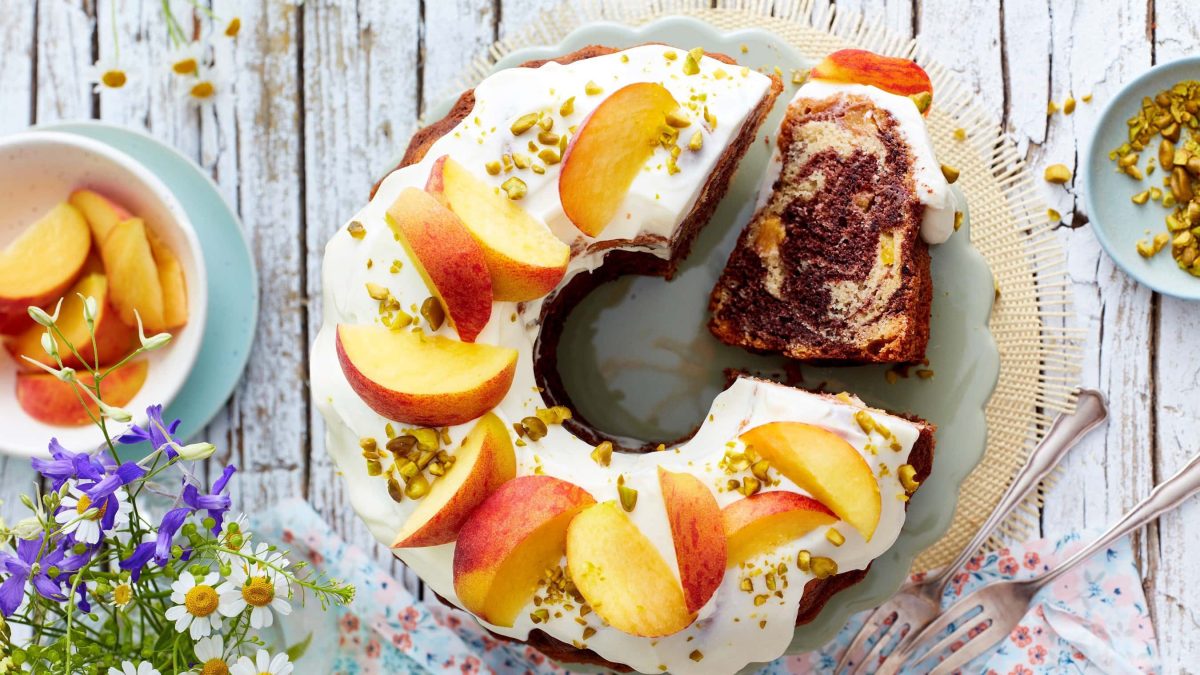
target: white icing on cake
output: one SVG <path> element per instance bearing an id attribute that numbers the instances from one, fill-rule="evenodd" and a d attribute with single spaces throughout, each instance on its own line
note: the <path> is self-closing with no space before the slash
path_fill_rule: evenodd
<path id="1" fill-rule="evenodd" d="M 803 99 L 818 100 L 841 95 L 855 95 L 867 98 L 877 107 L 886 111 L 895 119 L 901 136 L 910 149 L 913 165 L 913 176 L 917 195 L 924 208 L 920 237 L 928 244 L 944 243 L 954 232 L 955 200 L 935 155 L 925 120 L 910 98 L 881 90 L 875 86 L 824 80 L 810 80 L 798 89 L 791 102 Z M 768 166 L 767 175 L 758 199 L 760 208 L 765 203 L 780 172 L 781 158 L 777 147 Z"/>
<path id="2" fill-rule="evenodd" d="M 576 125 L 605 97 L 585 95 L 584 84 L 592 80 L 609 92 L 635 81 L 660 81 L 681 103 L 700 94 L 719 124 L 706 132 L 702 151 L 679 156 L 680 173 L 670 176 L 661 164 L 666 152 L 659 150 L 634 182 L 618 216 L 597 239 L 584 237 L 564 216 L 557 192 L 558 165 L 547 166 L 544 176 L 522 170 L 529 194 L 519 203 L 566 242 L 576 244 L 564 286 L 573 274 L 600 266 L 604 253 L 586 245 L 653 233 L 663 240 L 642 249 L 667 258 L 669 239 L 694 204 L 706 177 L 771 85 L 767 77 L 704 57 L 698 77 L 681 74 L 684 51 L 662 46 L 644 46 L 571 64 L 504 70 L 477 86 L 475 111 L 435 143 L 422 162 L 391 173 L 370 203 L 353 218 L 366 228 L 361 241 L 342 229 L 329 242 L 323 264 L 323 322 L 312 351 L 312 397 L 327 422 L 326 446 L 349 487 L 344 493 L 377 540 L 388 546 L 418 502 L 391 500 L 383 478 L 369 475 L 358 444 L 361 437 L 384 439 L 388 420 L 375 413 L 354 393 L 339 367 L 334 346 L 336 324 L 371 324 L 379 321 L 379 306 L 364 290 L 368 282 L 385 286 L 406 310 L 431 294 L 386 223 L 383 214 L 403 188 L 424 186 L 433 160 L 447 154 L 497 187 L 510 174 L 487 176 L 483 165 L 526 141 L 514 142 L 508 128 L 515 118 L 533 110 L 557 111 L 563 100 L 575 96 L 575 113 L 555 124 Z M 786 561 L 791 571 L 782 595 L 756 607 L 753 595 L 738 589 L 740 576 L 733 567 L 694 623 L 682 632 L 660 639 L 638 638 L 601 624 L 594 612 L 586 618 L 596 632 L 585 645 L 605 658 L 646 672 L 733 673 L 750 662 L 771 660 L 784 652 L 792 637 L 798 604 L 808 577 L 795 568 L 796 553 L 801 549 L 836 560 L 840 571 L 862 569 L 889 548 L 898 535 L 905 517 L 904 491 L 895 475 L 920 434 L 915 424 L 874 410 L 872 414 L 899 441 L 900 451 L 892 451 L 876 436 L 877 453 L 868 450 L 869 440 L 853 417 L 860 406 L 755 379 L 740 378 L 713 402 L 710 415 L 691 441 L 668 451 L 641 455 L 614 454 L 610 467 L 600 467 L 589 459 L 590 446 L 554 424 L 544 439 L 516 448 L 519 476 L 538 471 L 579 485 L 599 501 L 616 499 L 618 474 L 640 493 L 631 517 L 675 570 L 676 559 L 656 474 L 658 466 L 695 475 L 712 487 L 721 507 L 742 496 L 722 489 L 729 477 L 717 464 L 728 448 L 748 428 L 772 421 L 805 421 L 833 430 L 858 450 L 879 478 L 883 512 L 870 542 L 844 523 L 838 529 L 847 539 L 839 548 L 829 543 L 823 527 L 759 560 Z M 536 389 L 533 358 L 541 303 L 495 303 L 490 321 L 476 341 L 515 348 L 519 354 L 514 384 L 495 411 L 508 426 L 546 406 Z M 396 554 L 441 597 L 457 603 L 452 576 L 453 543 L 435 547 L 397 550 Z M 583 628 L 567 612 L 536 627 L 569 644 L 580 641 Z M 534 626 L 529 616 L 532 602 L 511 628 L 487 626 L 499 633 L 524 640 Z M 448 449 L 455 449 L 473 424 L 450 427 Z M 777 489 L 805 492 L 781 476 Z M 699 663 L 688 656 L 698 648 L 705 656 Z M 454 329 L 446 325 L 438 333 L 454 338 Z M 669 50 L 679 54 L 674 62 L 662 57 Z M 399 272 L 389 271 L 398 259 Z"/>

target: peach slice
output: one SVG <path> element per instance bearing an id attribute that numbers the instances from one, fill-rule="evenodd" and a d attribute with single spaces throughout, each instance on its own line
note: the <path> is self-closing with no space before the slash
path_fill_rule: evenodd
<path id="1" fill-rule="evenodd" d="M 845 440 L 827 429 L 799 422 L 775 422 L 756 427 L 742 434 L 741 439 L 787 478 L 822 502 L 853 527 L 867 540 L 871 539 L 880 518 L 881 501 L 878 481 L 865 459 Z"/>
<path id="2" fill-rule="evenodd" d="M 697 478 L 689 474 L 670 472 L 660 467 L 657 471 L 669 522 L 688 613 L 695 613 L 706 603 L 720 585 L 725 572 L 727 552 L 723 520 L 720 507 L 709 488 Z"/>
<path id="3" fill-rule="evenodd" d="M 818 501 L 801 494 L 783 491 L 759 492 L 732 503 L 723 509 L 724 526 L 728 542 L 728 564 L 735 565 L 794 540 L 820 526 L 831 525 L 837 521 L 835 514 Z"/>
<path id="4" fill-rule="evenodd" d="M 559 193 L 564 212 L 580 231 L 595 238 L 613 220 L 633 181 L 653 154 L 669 114 L 680 106 L 666 88 L 657 83 L 642 82 L 627 85 L 617 90 L 599 104 L 581 124 L 565 151 L 559 181 Z"/>
<path id="5" fill-rule="evenodd" d="M 845 49 L 831 53 L 813 68 L 810 76 L 815 79 L 871 85 L 883 90 L 903 96 L 910 96 L 926 92 L 932 94 L 933 88 L 927 72 L 913 61 L 903 58 L 885 56 L 859 49 Z"/>
<path id="6" fill-rule="evenodd" d="M 64 297 L 57 324 L 58 328 L 85 361 L 92 366 L 110 364 L 126 356 L 133 347 L 137 331 L 120 320 L 108 301 L 108 284 L 105 276 L 98 272 L 85 272 Z M 48 366 L 57 367 L 53 359 L 42 349 L 41 341 L 46 329 L 39 325 L 34 325 L 4 345 L 22 367 L 34 368 L 20 356 L 26 356 Z M 83 314 L 83 303 L 79 295 L 95 298 L 97 306 L 97 315 L 95 319 L 95 350 Z M 62 340 L 55 338 L 63 365 L 74 368 L 82 368 L 84 364 L 69 350 Z"/>
<path id="7" fill-rule="evenodd" d="M 163 295 L 163 314 L 164 324 L 161 330 L 176 330 L 186 325 L 188 318 L 188 310 L 186 281 L 182 265 L 174 252 L 148 227 L 146 233 L 151 252 L 158 270 L 158 275 Z"/>
<path id="8" fill-rule="evenodd" d="M 479 418 L 500 403 L 513 382 L 518 352 L 513 349 L 483 344 L 465 343 L 439 336 L 429 336 L 409 331 L 395 331 L 380 325 L 341 325 L 337 327 L 337 354 L 343 371 L 352 389 L 376 412 L 391 420 L 428 427 L 451 426 Z"/>
<path id="9" fill-rule="evenodd" d="M 387 211 L 387 222 L 416 265 L 427 286 L 442 304 L 450 321 L 463 341 L 472 343 L 490 319 L 493 298 L 491 280 L 483 250 L 454 213 L 427 192 L 414 188 L 407 188 L 401 192 Z"/>
<path id="10" fill-rule="evenodd" d="M 163 292 L 158 272 L 149 243 L 144 222 L 139 218 L 132 218 L 120 222 L 109 232 L 101 245 L 100 250 L 109 281 L 110 300 L 126 325 L 136 326 L 138 314 L 148 332 L 165 330 Z"/>
<path id="11" fill-rule="evenodd" d="M 687 627 L 695 618 L 695 614 L 688 610 L 683 590 L 673 571 L 656 548 L 629 518 L 616 501 L 608 501 L 589 507 L 576 516 L 567 530 L 566 545 L 568 571 L 577 588 L 598 615 L 615 628 L 641 637 L 658 637 L 673 634 Z"/>
<path id="12" fill-rule="evenodd" d="M 571 249 L 552 235 L 546 226 L 529 215 L 514 202 L 483 181 L 474 177 L 464 166 L 445 155 L 434 163 L 426 188 L 430 193 L 439 198 L 455 213 L 482 248 L 491 277 L 493 294 L 496 300 L 518 302 L 538 299 L 551 292 L 564 276 Z"/>
<path id="13" fill-rule="evenodd" d="M 515 476 L 516 461 L 509 430 L 495 414 L 487 413 L 470 431 L 455 454 L 456 460 L 444 476 L 434 482 L 428 494 L 421 500 L 400 531 L 392 547 L 399 548 L 433 546 L 448 543 L 455 540 L 463 523 L 471 513 L 490 493 Z"/>
<path id="14" fill-rule="evenodd" d="M 475 509 L 460 530 L 454 552 L 453 573 L 455 592 L 464 607 L 486 621 L 499 626 L 512 626 L 521 610 L 529 603 L 543 574 L 558 563 L 564 552 L 568 526 L 581 510 L 595 503 L 588 491 L 563 480 L 544 475 L 530 475 L 515 478 L 503 484 Z"/>
<path id="15" fill-rule="evenodd" d="M 29 373 L 24 372 L 17 375 L 16 393 L 19 404 L 29 416 L 45 424 L 57 426 L 79 426 L 92 423 L 87 413 L 97 414 L 97 406 L 86 393 L 76 391 L 74 384 L 60 381 L 51 374 L 43 372 Z M 138 359 L 111 371 L 101 381 L 102 397 L 106 404 L 119 407 L 127 405 L 134 397 L 144 384 L 148 370 L 148 361 Z M 95 382 L 91 373 L 78 373 L 78 381 L 85 386 L 90 386 Z M 80 402 L 80 395 L 86 404 Z"/>
<path id="16" fill-rule="evenodd" d="M 29 306 L 44 306 L 62 296 L 78 277 L 88 257 L 91 247 L 91 235 L 82 214 L 70 204 L 61 203 L 49 211 L 0 252 L 0 334 L 14 334 L 25 329 L 32 324 L 27 312 Z"/>
<path id="17" fill-rule="evenodd" d="M 85 188 L 72 193 L 69 198 L 69 202 L 81 211 L 91 229 L 92 234 L 96 247 L 101 246 L 109 233 L 121 222 L 133 217 L 129 211 L 115 201 L 97 192 Z"/>

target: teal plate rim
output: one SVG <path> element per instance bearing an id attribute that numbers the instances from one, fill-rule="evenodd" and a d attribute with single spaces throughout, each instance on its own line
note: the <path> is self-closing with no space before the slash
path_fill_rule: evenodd
<path id="1" fill-rule="evenodd" d="M 185 441 L 209 424 L 229 399 L 239 382 L 250 355 L 256 333 L 259 308 L 258 274 L 245 231 L 213 180 L 186 156 L 143 131 L 92 120 L 39 124 L 33 129 L 65 132 L 94 139 L 126 153 L 151 171 L 170 189 L 190 218 L 204 253 L 208 287 L 208 314 L 200 351 L 184 385 L 164 413 L 164 419 L 182 419 L 178 436 Z"/>
<path id="2" fill-rule="evenodd" d="M 999 351 L 987 325 L 994 297 L 990 269 L 980 253 L 969 244 L 969 215 L 958 235 L 971 260 L 988 274 L 970 293 L 978 293 L 979 301 L 960 310 L 971 313 L 971 344 L 979 350 L 978 359 L 968 371 L 946 379 L 954 394 L 976 399 L 963 404 L 969 419 L 958 420 L 964 429 L 949 442 L 942 428 L 937 434 L 940 452 L 935 454 L 935 477 L 942 487 L 934 499 L 934 479 L 913 498 L 902 534 L 890 549 L 874 561 L 864 580 L 834 595 L 814 620 L 797 628 L 787 654 L 794 654 L 819 649 L 832 639 L 853 613 L 878 606 L 899 590 L 916 556 L 943 536 L 949 528 L 957 505 L 958 487 L 982 459 L 986 448 L 987 429 L 984 411 L 999 378 Z M 648 42 L 695 45 L 736 55 L 740 44 L 749 45 L 749 54 L 738 54 L 740 60 L 754 56 L 755 51 L 766 50 L 778 64 L 812 64 L 781 38 L 768 31 L 756 28 L 725 32 L 697 18 L 682 16 L 667 16 L 638 27 L 607 21 L 595 22 L 574 30 L 554 46 L 533 46 L 514 50 L 493 63 L 489 73 L 527 61 L 558 56 L 594 43 L 622 47 Z M 427 110 L 422 121 L 435 120 L 447 114 L 456 99 L 456 94 L 441 99 Z M 786 87 L 775 110 L 790 97 Z M 763 124 L 769 130 L 779 119 L 775 116 Z M 974 380 L 973 388 L 963 380 Z M 464 82 L 462 86 L 473 86 L 474 82 Z M 953 465 L 946 463 L 953 454 Z"/>
<path id="3" fill-rule="evenodd" d="M 1086 156 L 1084 182 L 1085 202 L 1092 229 L 1106 254 L 1124 273 L 1157 293 L 1185 300 L 1200 300 L 1200 277 L 1195 277 L 1180 269 L 1167 250 L 1149 259 L 1142 258 L 1135 250 L 1136 241 L 1144 236 L 1147 229 L 1153 234 L 1162 231 L 1166 210 L 1160 211 L 1152 202 L 1142 206 L 1133 205 L 1129 198 L 1151 182 L 1139 183 L 1116 171 L 1115 166 L 1108 158 L 1108 152 L 1128 140 L 1126 119 L 1137 111 L 1143 97 L 1150 96 L 1182 80 L 1200 78 L 1200 55 L 1186 57 L 1155 66 L 1125 84 L 1105 106 L 1091 134 Z"/>

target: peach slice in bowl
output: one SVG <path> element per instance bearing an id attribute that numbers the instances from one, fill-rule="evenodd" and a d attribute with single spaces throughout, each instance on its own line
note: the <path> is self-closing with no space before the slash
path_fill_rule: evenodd
<path id="1" fill-rule="evenodd" d="M 35 372 L 19 356 L 27 350 L 35 360 L 46 361 L 37 326 L 27 318 L 26 308 L 32 303 L 52 312 L 61 297 L 68 338 L 77 339 L 82 323 L 64 313 L 80 311 L 81 302 L 72 293 L 83 288 L 100 302 L 101 361 L 112 360 L 128 340 L 136 344 L 136 328 L 130 325 L 135 310 L 145 319 L 147 334 L 163 331 L 173 334 L 170 345 L 145 357 L 145 380 L 133 392 L 124 387 L 122 404 L 142 424 L 146 406 L 157 403 L 168 405 L 182 388 L 199 352 L 206 319 L 207 281 L 201 247 L 183 207 L 161 180 L 131 157 L 99 141 L 61 132 L 29 131 L 0 138 L 0 342 L 0 424 L 6 431 L 0 439 L 0 452 L 21 456 L 42 455 L 51 436 L 72 450 L 91 449 L 104 440 L 95 426 L 48 423 L 73 419 L 69 412 L 56 410 L 64 399 L 48 395 L 42 400 L 36 388 L 26 387 L 18 400 L 18 375 Z M 84 358 L 95 357 L 88 347 Z"/>

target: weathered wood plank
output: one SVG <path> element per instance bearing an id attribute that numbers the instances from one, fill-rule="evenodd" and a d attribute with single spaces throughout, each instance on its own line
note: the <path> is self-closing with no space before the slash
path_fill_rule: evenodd
<path id="1" fill-rule="evenodd" d="M 54 120 L 91 118 L 94 113 L 92 85 L 87 79 L 93 62 L 91 51 L 95 23 L 89 4 L 64 2 L 60 0 L 39 0 L 37 14 L 37 33 L 38 41 L 35 88 L 36 92 L 35 122 L 46 122 Z"/>
<path id="2" fill-rule="evenodd" d="M 1000 11 L 998 0 L 970 0 L 962 3 L 939 3 L 922 6 L 917 18 L 917 34 L 930 55 L 955 74 L 964 86 L 978 95 L 978 102 L 986 109 L 995 113 L 997 119 L 1001 118 L 1004 101 Z M 970 17 L 969 25 L 963 17 Z"/>
<path id="3" fill-rule="evenodd" d="M 1159 480 L 1172 474 L 1200 451 L 1197 432 L 1200 422 L 1196 403 L 1200 398 L 1200 361 L 1196 357 L 1196 347 L 1200 342 L 1200 315 L 1195 304 L 1162 296 L 1154 322 L 1154 435 L 1156 442 L 1155 470 Z M 1162 658 L 1166 669 L 1191 667 L 1200 649 L 1200 571 L 1193 562 L 1200 554 L 1200 543 L 1195 535 L 1195 522 L 1200 516 L 1200 504 L 1193 500 L 1179 511 L 1163 517 L 1150 544 L 1151 575 L 1146 579 L 1146 588 L 1157 625 Z M 1176 0 L 1155 0 L 1154 11 L 1155 62 L 1163 63 L 1195 53 L 1195 46 L 1200 40 L 1200 20 L 1194 4 Z"/>
<path id="4" fill-rule="evenodd" d="M 453 89 L 460 81 L 467 68 L 475 58 L 494 43 L 497 33 L 497 12 L 495 0 L 444 0 L 424 5 L 423 27 L 420 113 L 424 112 L 429 105 L 438 103 L 446 97 L 458 94 Z"/>
<path id="5" fill-rule="evenodd" d="M 230 92 L 202 115 L 201 162 L 212 169 L 222 191 L 240 213 L 258 269 L 261 302 L 256 341 L 246 372 L 227 409 L 209 431 L 242 470 L 235 484 L 241 508 L 250 513 L 267 508 L 286 497 L 305 496 L 309 440 L 306 374 L 307 348 L 306 299 L 304 289 L 303 178 L 300 57 L 298 42 L 302 8 L 290 3 L 218 0 L 212 10 L 224 20 L 239 14 L 244 27 L 236 41 L 217 41 L 216 57 L 228 70 Z"/>
<path id="6" fill-rule="evenodd" d="M 35 3 L 30 1 L 6 10 L 5 19 L 0 24 L 0 101 L 7 103 L 0 107 L 0 136 L 20 131 L 32 122 L 34 85 L 33 60 L 35 32 Z M 36 477 L 27 460 L 0 455 L 0 495 L 4 495 L 0 508 L 0 520 L 11 523 L 13 519 L 27 515 L 16 497 L 19 493 L 29 492 Z"/>
<path id="7" fill-rule="evenodd" d="M 839 14 L 850 13 L 857 13 L 867 20 L 881 23 L 900 37 L 911 38 L 914 34 L 916 19 L 914 3 L 909 0 L 835 0 L 834 4 Z"/>
<path id="8" fill-rule="evenodd" d="M 309 336 L 315 336 L 321 325 L 321 265 L 326 241 L 365 203 L 370 185 L 403 149 L 416 123 L 418 88 L 418 8 L 412 4 L 373 0 L 354 7 L 315 3 L 306 7 L 304 18 L 305 193 L 306 257 Z M 375 553 L 378 560 L 395 569 L 411 590 L 418 590 L 419 580 L 400 565 L 386 547 L 378 545 L 350 508 L 347 488 L 324 449 L 324 423 L 314 407 L 310 412 L 313 431 L 308 471 L 309 501 L 343 538 Z"/>

